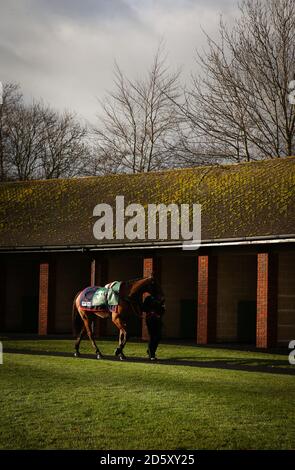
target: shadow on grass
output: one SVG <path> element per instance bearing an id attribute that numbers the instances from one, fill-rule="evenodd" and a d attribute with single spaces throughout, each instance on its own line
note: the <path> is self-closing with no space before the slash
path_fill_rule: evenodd
<path id="1" fill-rule="evenodd" d="M 132 363 L 138 363 L 156 365 L 181 366 L 201 368 L 254 372 L 260 372 L 274 374 L 295 375 L 295 367 L 292 368 L 288 363 L 287 358 L 284 360 L 271 360 L 255 358 L 251 359 L 238 359 L 228 358 L 204 360 L 196 360 L 189 357 L 180 359 L 176 357 L 161 359 L 155 362 L 151 362 L 146 359 L 141 357 L 128 357 L 125 362 Z M 41 356 L 64 357 L 72 358 L 77 362 L 80 358 L 74 358 L 73 354 L 68 352 L 45 351 L 39 350 L 19 349 L 7 348 L 4 352 L 16 354 Z M 102 360 L 120 361 L 116 356 L 104 355 Z M 81 354 L 81 358 L 88 359 L 97 360 L 94 354 Z"/>

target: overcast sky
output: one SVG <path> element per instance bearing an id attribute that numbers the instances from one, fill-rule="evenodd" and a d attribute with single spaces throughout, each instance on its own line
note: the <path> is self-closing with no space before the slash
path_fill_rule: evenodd
<path id="1" fill-rule="evenodd" d="M 97 98 L 102 98 L 107 90 L 112 88 L 114 60 L 116 60 L 122 69 L 132 77 L 142 75 L 149 65 L 160 40 L 164 39 L 169 57 L 169 63 L 175 68 L 182 66 L 184 79 L 196 68 L 194 60 L 196 48 L 201 48 L 205 43 L 202 27 L 212 36 L 216 36 L 220 13 L 230 22 L 236 14 L 238 0 L 0 0 L 0 80 L 18 82 L 29 99 L 42 97 L 45 101 L 60 109 L 65 108 L 75 111 L 82 117 L 94 122 L 99 109 Z"/>

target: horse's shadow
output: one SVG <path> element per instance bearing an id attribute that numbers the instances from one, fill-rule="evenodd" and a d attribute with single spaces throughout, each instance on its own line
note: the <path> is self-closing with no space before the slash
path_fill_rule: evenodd
<path id="1" fill-rule="evenodd" d="M 210 357 L 210 359 L 198 359 L 194 356 L 182 356 L 180 359 L 178 355 L 177 357 L 169 357 L 169 360 L 174 361 L 179 361 L 193 363 L 197 363 L 197 364 L 201 363 L 224 364 L 222 363 L 231 364 L 259 365 L 274 366 L 285 366 L 289 365 L 288 358 L 277 360 L 279 359 L 273 359 L 251 358 L 239 358 L 227 357 L 217 358 L 219 357 L 214 358 Z"/>
<path id="2" fill-rule="evenodd" d="M 177 357 L 167 357 L 151 363 L 147 358 L 134 356 L 131 356 L 126 359 L 126 363 L 135 363 L 150 364 L 153 366 L 180 366 L 210 369 L 231 370 L 237 371 L 260 372 L 275 374 L 291 375 L 295 375 L 295 367 L 291 367 L 286 356 L 286 360 L 251 358 L 236 358 L 229 357 L 217 358 L 203 359 L 189 356 L 185 356 L 181 358 Z M 73 357 L 72 353 L 67 352 L 45 351 L 40 350 L 12 349 L 7 348 L 6 352 L 17 354 L 26 354 L 43 356 L 64 357 L 72 358 Z M 118 361 L 118 358 L 110 355 L 105 355 L 103 360 L 114 361 Z M 83 354 L 80 356 L 84 359 L 93 359 L 97 360 L 93 354 Z M 81 360 L 73 358 L 73 360 L 77 361 Z"/>
<path id="3" fill-rule="evenodd" d="M 160 361 L 161 364 L 167 364 L 179 366 L 186 366 L 190 367 L 214 369 L 237 370 L 253 372 L 262 372 L 280 374 L 295 375 L 295 367 L 291 367 L 287 359 L 289 358 L 283 359 L 237 358 L 229 357 L 205 359 L 188 356 L 180 358 L 178 357 L 172 357 L 166 358 Z"/>

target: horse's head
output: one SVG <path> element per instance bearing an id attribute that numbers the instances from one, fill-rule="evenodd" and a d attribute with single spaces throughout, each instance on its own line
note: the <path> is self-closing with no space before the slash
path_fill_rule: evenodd
<path id="1" fill-rule="evenodd" d="M 147 293 L 151 294 L 161 305 L 164 310 L 165 306 L 165 301 L 164 294 L 160 285 L 153 275 L 152 276 L 138 280 L 132 285 L 129 295 L 130 298 L 135 298 L 141 303 L 143 295 Z"/>
<path id="2" fill-rule="evenodd" d="M 160 285 L 154 277 L 153 274 L 148 280 L 147 285 L 146 283 L 144 293 L 148 293 L 152 295 L 154 298 L 159 304 L 164 311 L 165 309 L 165 299 L 163 291 Z"/>

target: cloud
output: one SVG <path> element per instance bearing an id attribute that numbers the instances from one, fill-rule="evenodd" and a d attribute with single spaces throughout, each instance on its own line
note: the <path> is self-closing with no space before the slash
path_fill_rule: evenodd
<path id="1" fill-rule="evenodd" d="M 44 13 L 63 17 L 68 19 L 70 18 L 79 22 L 88 21 L 102 21 L 106 19 L 123 18 L 131 20 L 135 20 L 133 8 L 124 0 L 33 0 L 33 4 L 34 8 Z"/>
<path id="2" fill-rule="evenodd" d="M 236 2 L 228 0 L 219 1 L 215 0 L 153 0 L 26 0 L 0 0 L 0 80 L 19 82 L 28 98 L 41 98 L 58 108 L 66 108 L 77 111 L 82 117 L 94 121 L 99 108 L 96 97 L 102 98 L 106 91 L 112 88 L 114 59 L 131 77 L 143 74 L 151 61 L 160 40 L 164 38 L 169 56 L 169 61 L 175 69 L 182 64 L 185 76 L 189 76 L 196 66 L 194 61 L 195 49 L 204 45 L 206 41 L 200 27 L 205 28 L 211 36 L 216 34 L 220 11 L 230 20 L 236 11 Z"/>

